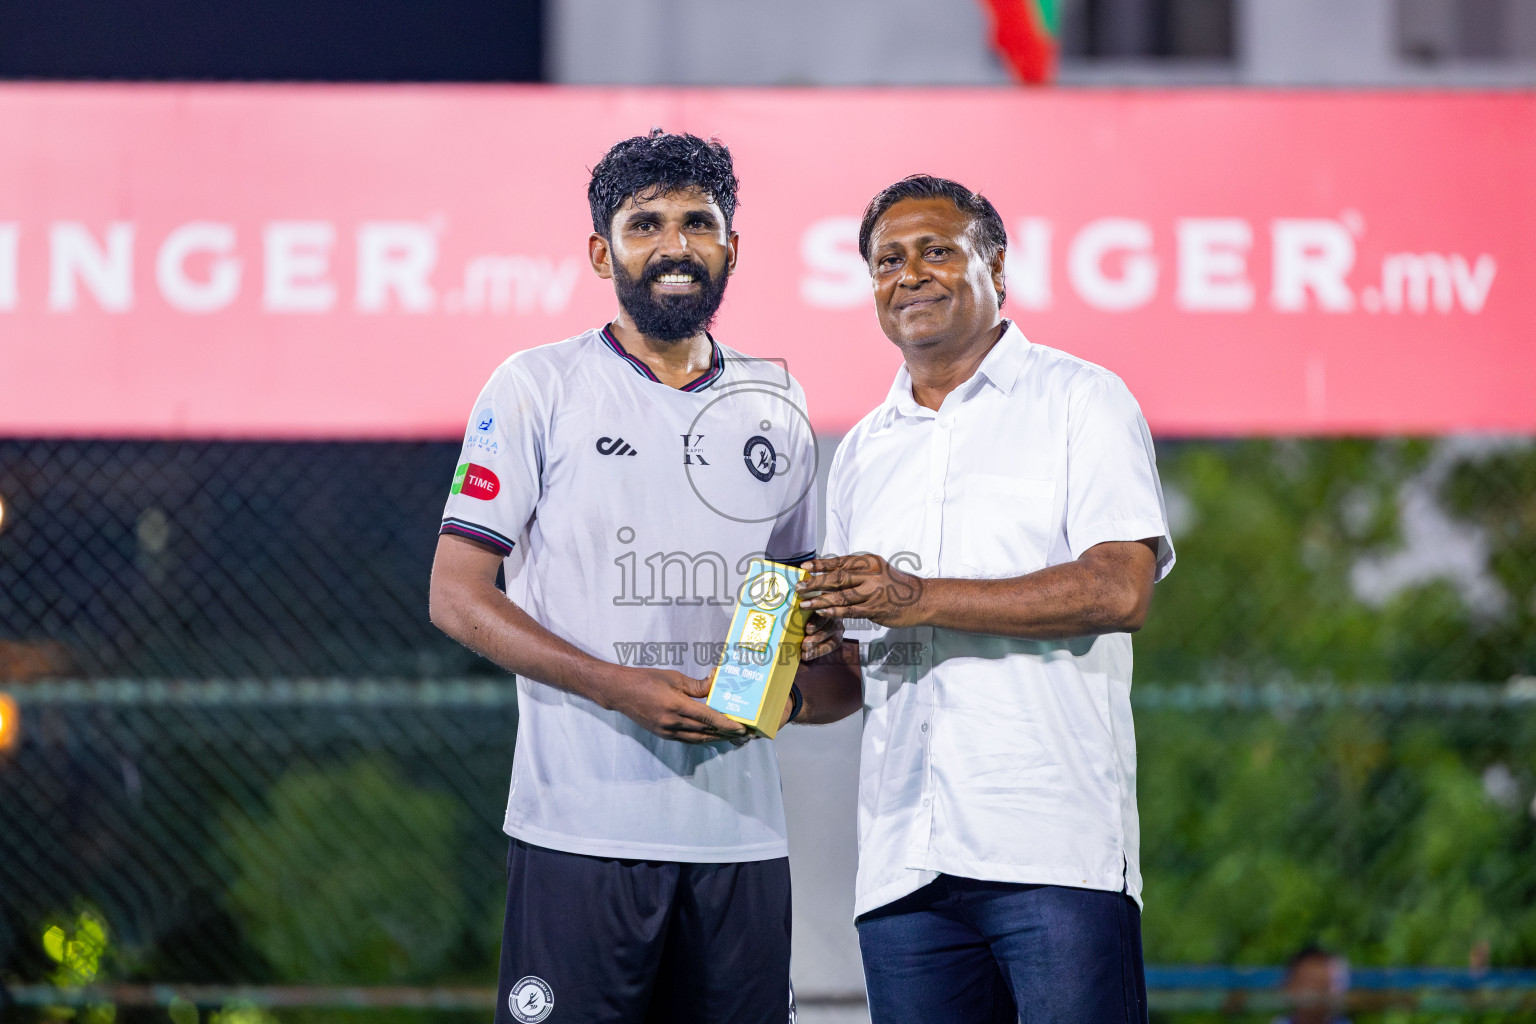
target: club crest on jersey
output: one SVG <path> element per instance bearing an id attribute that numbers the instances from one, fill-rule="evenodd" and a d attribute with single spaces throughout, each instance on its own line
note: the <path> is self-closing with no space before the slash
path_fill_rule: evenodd
<path id="1" fill-rule="evenodd" d="M 770 440 L 762 435 L 753 435 L 744 445 L 743 456 L 746 466 L 755 478 L 763 482 L 769 482 L 779 470 L 778 461 L 781 456 L 775 450 Z"/>
<path id="2" fill-rule="evenodd" d="M 460 465 L 456 471 L 451 492 L 456 495 L 462 493 L 470 497 L 482 500 L 492 500 L 500 490 L 500 481 L 493 471 L 473 463 L 466 462 Z"/>
<path id="3" fill-rule="evenodd" d="M 535 1024 L 546 1019 L 552 1011 L 554 1002 L 551 986 L 541 978 L 534 976 L 525 976 L 513 985 L 508 995 L 508 1005 L 510 1013 L 516 1020 L 525 1024 Z"/>

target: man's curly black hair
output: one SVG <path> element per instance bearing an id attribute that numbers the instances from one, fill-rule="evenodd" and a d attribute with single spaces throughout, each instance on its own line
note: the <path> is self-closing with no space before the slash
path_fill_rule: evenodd
<path id="1" fill-rule="evenodd" d="M 729 231 L 737 204 L 738 183 L 728 147 L 716 140 L 705 140 L 691 134 L 670 134 L 656 126 L 649 135 L 632 137 L 615 144 L 592 170 L 588 193 L 594 231 L 605 238 L 611 238 L 612 218 L 625 201 L 633 197 L 645 202 L 670 192 L 696 187 L 710 196 L 723 215 Z"/>

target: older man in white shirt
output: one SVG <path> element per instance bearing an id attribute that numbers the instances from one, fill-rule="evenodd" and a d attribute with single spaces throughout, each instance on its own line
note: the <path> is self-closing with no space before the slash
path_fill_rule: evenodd
<path id="1" fill-rule="evenodd" d="M 879 323 L 906 358 L 886 400 L 846 436 L 832 463 L 825 549 L 805 587 L 809 608 L 871 624 L 847 635 L 862 642 L 865 714 L 859 806 L 860 855 L 855 909 L 874 1024 L 1022 1020 L 1068 1024 L 1145 1021 L 1133 725 L 1129 700 L 1132 632 L 1145 620 L 1154 584 L 1174 563 L 1150 435 L 1133 396 L 1110 371 L 1030 341 L 1002 316 L 1006 232 L 991 202 L 954 181 L 915 175 L 881 191 L 866 210 L 859 245 L 872 273 Z"/>

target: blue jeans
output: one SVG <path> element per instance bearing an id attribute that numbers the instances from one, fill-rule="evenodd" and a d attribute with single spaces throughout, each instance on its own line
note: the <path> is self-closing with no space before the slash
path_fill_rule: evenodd
<path id="1" fill-rule="evenodd" d="M 1129 896 L 1119 893 L 1066 887 L 981 881 L 944 875 L 912 894 L 857 919 L 872 1024 L 1000 1024 L 1017 1020 L 1027 1024 L 1146 1024 L 1147 1009 L 1138 906 Z"/>

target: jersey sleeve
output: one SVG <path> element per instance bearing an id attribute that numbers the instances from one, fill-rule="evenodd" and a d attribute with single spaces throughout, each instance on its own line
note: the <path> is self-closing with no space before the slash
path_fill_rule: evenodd
<path id="1" fill-rule="evenodd" d="M 849 550 L 847 511 L 843 482 L 843 464 L 848 457 L 847 453 L 854 441 L 851 434 L 840 443 L 832 460 L 828 479 L 825 530 L 820 549 L 830 558 L 854 553 Z"/>
<path id="2" fill-rule="evenodd" d="M 795 503 L 779 515 L 772 526 L 767 547 L 767 556 L 772 560 L 787 564 L 797 565 L 816 557 L 817 510 L 819 505 L 817 486 L 817 447 L 808 416 L 803 415 L 805 407 L 804 395 L 798 384 L 793 382 L 793 400 L 803 412 L 793 438 L 791 470 L 792 478 L 787 494 Z"/>
<path id="3" fill-rule="evenodd" d="M 816 557 L 816 511 L 818 503 L 816 483 L 813 477 L 804 495 L 792 509 L 777 519 L 770 535 L 767 551 L 771 560 L 791 565 L 797 565 Z"/>
<path id="4" fill-rule="evenodd" d="M 1119 377 L 1104 372 L 1087 379 L 1074 394 L 1070 407 L 1067 466 L 1066 534 L 1074 559 L 1101 542 L 1157 539 L 1157 579 L 1162 579 L 1173 566 L 1175 557 L 1150 433 L 1136 401 Z"/>
<path id="5" fill-rule="evenodd" d="M 532 518 L 540 495 L 546 433 L 545 414 L 533 390 L 510 363 L 498 369 L 477 398 L 467 429 L 439 532 L 466 537 L 508 555 Z"/>

